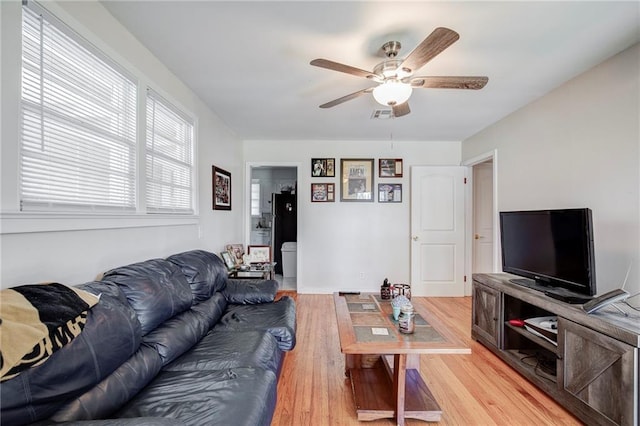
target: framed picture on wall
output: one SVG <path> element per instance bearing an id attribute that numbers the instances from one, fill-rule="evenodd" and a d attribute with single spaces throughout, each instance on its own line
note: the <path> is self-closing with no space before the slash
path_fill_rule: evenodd
<path id="1" fill-rule="evenodd" d="M 379 177 L 403 177 L 403 159 L 384 159 L 380 158 L 379 161 Z"/>
<path id="2" fill-rule="evenodd" d="M 402 203 L 402 184 L 385 184 L 378 184 L 378 203 Z"/>
<path id="3" fill-rule="evenodd" d="M 367 202 L 374 202 L 374 159 L 341 159 L 341 180 L 340 178 L 341 188 L 340 201 Z"/>
<path id="4" fill-rule="evenodd" d="M 216 210 L 231 210 L 231 174 L 227 171 L 212 165 L 212 187 L 213 209 Z"/>
<path id="5" fill-rule="evenodd" d="M 335 198 L 335 183 L 311 183 L 311 202 L 334 202 Z"/>
<path id="6" fill-rule="evenodd" d="M 335 158 L 311 158 L 311 177 L 335 177 Z"/>

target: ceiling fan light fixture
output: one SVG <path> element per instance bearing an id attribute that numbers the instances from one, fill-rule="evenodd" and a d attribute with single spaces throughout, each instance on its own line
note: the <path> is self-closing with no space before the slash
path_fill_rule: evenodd
<path id="1" fill-rule="evenodd" d="M 400 80 L 407 77 L 411 75 L 412 73 L 410 69 L 401 67 L 402 63 L 402 60 L 394 59 L 390 59 L 380 63 L 375 66 L 373 70 L 373 74 L 377 75 L 381 80 L 388 79 Z"/>
<path id="2" fill-rule="evenodd" d="M 414 77 L 414 72 L 429 62 L 459 39 L 459 33 L 444 27 L 438 27 L 412 50 L 403 60 L 397 56 L 402 45 L 396 41 L 391 41 L 384 44 L 378 54 L 383 54 L 386 59 L 376 65 L 371 72 L 358 68 L 321 58 L 311 60 L 311 65 L 368 79 L 378 84 L 377 87 L 369 87 L 320 105 L 319 108 L 329 108 L 356 98 L 362 95 L 372 93 L 375 100 L 380 104 L 386 107 L 384 111 L 390 112 L 395 117 L 403 117 L 411 112 L 407 101 L 412 94 L 413 88 L 421 88 L 428 89 L 432 88 L 477 90 L 482 88 L 488 83 L 488 76 L 460 76 Z"/>
<path id="3" fill-rule="evenodd" d="M 373 89 L 373 96 L 376 101 L 382 105 L 388 106 L 399 105 L 407 101 L 412 93 L 412 87 L 408 84 L 400 82 L 396 80 L 390 80 L 381 84 Z"/>

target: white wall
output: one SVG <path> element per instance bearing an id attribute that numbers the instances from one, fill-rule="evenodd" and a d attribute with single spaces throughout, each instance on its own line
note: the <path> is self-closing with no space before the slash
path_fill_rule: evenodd
<path id="1" fill-rule="evenodd" d="M 500 210 L 589 207 L 593 212 L 597 285 L 599 294 L 621 286 L 630 262 L 634 265 L 626 288 L 632 292 L 640 292 L 640 75 L 640 46 L 636 45 L 561 86 L 552 92 L 463 142 L 462 147 L 463 161 L 494 149 L 498 150 L 498 201 Z"/>
<path id="2" fill-rule="evenodd" d="M 460 142 L 378 142 L 356 141 L 244 141 L 244 157 L 246 162 L 280 163 L 290 165 L 298 165 L 298 272 L 297 281 L 299 293 L 329 293 L 340 290 L 377 291 L 385 277 L 396 283 L 408 283 L 410 278 L 409 260 L 410 234 L 409 170 L 412 165 L 460 165 Z M 385 203 L 372 202 L 339 202 L 340 179 L 340 158 L 375 158 L 375 190 L 380 182 L 403 184 L 403 203 Z M 404 178 L 379 179 L 377 173 L 378 158 L 404 158 Z M 337 200 L 333 203 L 311 203 L 310 187 L 311 183 L 335 182 Z M 311 158 L 336 158 L 336 178 L 311 178 Z"/>
<path id="3" fill-rule="evenodd" d="M 144 83 L 149 85 L 196 117 L 197 158 L 198 174 L 199 216 L 177 219 L 161 216 L 147 217 L 99 216 L 91 218 L 59 215 L 53 217 L 19 212 L 18 189 L 21 28 L 21 6 L 18 1 L 0 3 L 1 52 L 0 171 L 1 175 L 0 218 L 0 288 L 35 282 L 52 281 L 75 284 L 94 279 L 97 274 L 110 268 L 154 257 L 164 257 L 179 251 L 197 248 L 220 251 L 225 243 L 240 240 L 242 235 L 242 185 L 232 186 L 233 211 L 211 211 L 211 164 L 231 171 L 234 182 L 242 182 L 241 142 L 201 100 L 180 81 L 129 33 L 97 2 L 45 2 L 44 6 L 87 39 L 124 66 Z"/>

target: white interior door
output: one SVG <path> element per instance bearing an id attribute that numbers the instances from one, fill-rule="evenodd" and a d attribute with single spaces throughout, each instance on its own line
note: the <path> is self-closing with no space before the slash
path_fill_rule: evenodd
<path id="1" fill-rule="evenodd" d="M 465 230 L 464 187 L 466 167 L 413 166 L 411 171 L 411 274 L 412 294 L 420 296 L 464 296 L 465 260 Z"/>
<path id="2" fill-rule="evenodd" d="M 473 264 L 472 268 L 474 273 L 482 273 L 493 272 L 493 254 L 494 250 L 493 243 L 494 228 L 493 219 L 493 163 L 490 161 L 473 166 L 473 258 Z"/>

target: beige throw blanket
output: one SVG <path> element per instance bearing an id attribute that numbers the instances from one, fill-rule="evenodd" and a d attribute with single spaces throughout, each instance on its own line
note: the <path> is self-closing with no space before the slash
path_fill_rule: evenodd
<path id="1" fill-rule="evenodd" d="M 80 334 L 86 322 L 88 310 L 98 302 L 99 298 L 85 291 L 55 283 L 47 284 L 20 286 L 0 291 L 0 382 L 14 377 L 24 370 L 43 363 L 57 350 L 70 342 Z"/>

